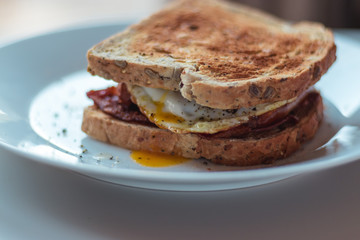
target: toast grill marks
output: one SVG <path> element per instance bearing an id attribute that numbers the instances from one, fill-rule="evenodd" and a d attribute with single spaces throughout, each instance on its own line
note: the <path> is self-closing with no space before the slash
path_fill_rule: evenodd
<path id="1" fill-rule="evenodd" d="M 169 9 L 154 15 L 146 24 L 137 25 L 133 28 L 137 32 L 128 47 L 138 53 L 156 58 L 169 56 L 180 62 L 192 59 L 196 71 L 206 76 L 215 78 L 219 81 L 227 82 L 251 79 L 264 76 L 270 76 L 280 74 L 284 75 L 300 71 L 299 66 L 306 62 L 309 53 L 307 49 L 311 49 L 311 54 L 317 54 L 321 50 L 319 40 L 312 40 L 305 35 L 280 32 L 280 30 L 267 26 L 262 22 L 231 12 L 214 4 L 209 6 L 199 1 L 192 3 L 186 1 L 180 9 Z M 207 11 L 202 11 L 203 6 Z"/>
<path id="2" fill-rule="evenodd" d="M 305 113 L 311 108 L 311 105 L 317 105 L 321 98 L 318 92 L 312 91 L 307 93 L 296 101 L 261 115 L 251 117 L 248 122 L 239 126 L 213 134 L 198 134 L 199 136 L 210 139 L 221 138 L 240 138 L 252 136 L 254 137 L 265 134 L 269 132 L 275 132 L 285 128 L 296 124 L 300 118 L 305 117 Z M 103 112 L 123 121 L 135 123 L 157 127 L 144 116 L 135 104 L 131 102 L 131 96 L 127 89 L 125 84 L 119 84 L 117 88 L 112 87 L 102 90 L 94 91 L 90 91 L 87 93 L 88 97 L 92 99 L 97 107 Z"/>

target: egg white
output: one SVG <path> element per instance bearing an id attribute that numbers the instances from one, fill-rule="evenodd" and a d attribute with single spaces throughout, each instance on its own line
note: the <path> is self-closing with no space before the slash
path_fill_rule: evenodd
<path id="1" fill-rule="evenodd" d="M 280 107 L 295 100 L 295 98 L 288 100 L 280 101 L 270 104 L 261 104 L 253 107 L 227 110 L 219 109 L 215 109 L 199 105 L 193 101 L 189 101 L 181 96 L 180 92 L 170 91 L 161 89 L 149 88 L 132 85 L 127 87 L 132 96 L 133 101 L 137 104 L 141 112 L 147 116 L 149 120 L 161 128 L 167 129 L 174 132 L 181 133 L 186 133 L 190 132 L 197 133 L 204 133 L 211 134 L 226 130 L 242 124 L 248 121 L 250 116 L 258 116 L 272 110 Z"/>

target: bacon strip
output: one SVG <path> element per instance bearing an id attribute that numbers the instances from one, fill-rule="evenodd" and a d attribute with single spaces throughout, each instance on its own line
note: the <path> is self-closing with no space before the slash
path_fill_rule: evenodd
<path id="1" fill-rule="evenodd" d="M 141 113 L 136 104 L 132 103 L 130 98 L 131 96 L 127 89 L 125 84 L 119 84 L 118 88 L 114 87 L 110 87 L 106 89 L 94 91 L 94 90 L 87 92 L 87 96 L 94 101 L 95 105 L 101 110 L 106 113 L 120 120 L 131 122 L 135 122 L 145 124 L 151 124 L 151 122 Z"/>

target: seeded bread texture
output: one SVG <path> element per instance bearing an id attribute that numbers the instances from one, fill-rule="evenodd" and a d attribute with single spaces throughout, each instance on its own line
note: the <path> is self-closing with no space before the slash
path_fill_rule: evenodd
<path id="1" fill-rule="evenodd" d="M 114 118 L 104 113 L 95 106 L 92 106 L 85 109 L 83 118 L 82 129 L 84 132 L 95 139 L 125 148 L 133 150 L 138 150 L 164 153 L 177 155 L 189 158 L 205 158 L 210 160 L 215 163 L 226 165 L 230 165 L 247 166 L 272 163 L 274 160 L 287 157 L 298 149 L 304 141 L 311 139 L 315 134 L 323 117 L 323 106 L 320 96 L 311 106 L 297 124 L 277 132 L 259 137 L 233 138 L 206 138 L 196 134 L 188 133 L 182 134 L 176 133 L 160 128 L 121 121 Z"/>
<path id="2" fill-rule="evenodd" d="M 201 105 L 223 109 L 233 109 L 293 98 L 317 82 L 335 60 L 336 49 L 332 32 L 320 24 L 309 22 L 289 23 L 255 9 L 237 4 L 214 0 L 179 0 L 157 13 L 96 45 L 88 51 L 88 70 L 91 74 L 100 76 L 107 79 L 150 87 L 180 91 L 183 96 L 189 100 L 194 100 Z"/>

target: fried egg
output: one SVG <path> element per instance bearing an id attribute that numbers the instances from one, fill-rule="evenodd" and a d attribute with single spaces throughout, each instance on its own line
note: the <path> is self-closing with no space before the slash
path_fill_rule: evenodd
<path id="1" fill-rule="evenodd" d="M 137 104 L 140 110 L 148 119 L 159 127 L 178 133 L 186 133 L 190 132 L 197 133 L 203 133 L 212 134 L 232 128 L 247 122 L 251 116 L 257 116 L 280 107 L 295 100 L 295 98 L 288 100 L 280 101 L 269 104 L 262 104 L 247 108 L 232 109 L 228 110 L 211 108 L 200 105 L 193 101 L 189 101 L 181 96 L 180 92 L 161 89 L 150 88 L 133 85 L 131 86 L 127 86 L 132 96 L 132 100 Z"/>

